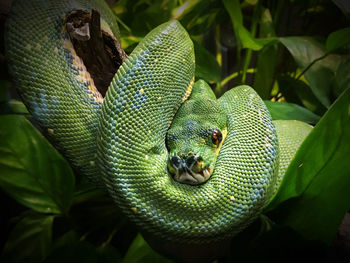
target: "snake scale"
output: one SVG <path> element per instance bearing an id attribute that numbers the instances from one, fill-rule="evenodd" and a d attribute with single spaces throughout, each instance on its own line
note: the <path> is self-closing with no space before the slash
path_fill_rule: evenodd
<path id="1" fill-rule="evenodd" d="M 247 86 L 241 86 L 231 89 L 217 100 L 205 81 L 194 81 L 195 63 L 193 44 L 185 29 L 175 20 L 162 24 L 153 30 L 143 39 L 122 64 L 113 78 L 105 97 L 100 94 L 82 60 L 75 51 L 64 24 L 67 14 L 75 10 L 82 10 L 88 13 L 94 8 L 101 14 L 101 28 L 117 41 L 120 37 L 117 24 L 112 12 L 103 1 L 91 0 L 60 1 L 48 0 L 15 0 L 6 26 L 6 51 L 10 71 L 25 104 L 46 135 L 55 146 L 70 162 L 73 167 L 92 181 L 103 185 L 120 208 L 142 231 L 163 240 L 190 243 L 210 243 L 230 238 L 243 229 L 258 216 L 275 193 L 286 169 L 302 141 L 310 131 L 311 126 L 297 121 L 272 121 L 269 113 L 262 100 L 253 89 Z"/>

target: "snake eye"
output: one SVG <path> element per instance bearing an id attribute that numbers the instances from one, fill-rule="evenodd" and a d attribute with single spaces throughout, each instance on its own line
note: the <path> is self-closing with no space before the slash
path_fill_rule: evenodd
<path id="1" fill-rule="evenodd" d="M 212 143 L 215 145 L 219 145 L 222 140 L 222 134 L 220 130 L 216 129 L 214 130 L 213 130 L 211 135 Z"/>

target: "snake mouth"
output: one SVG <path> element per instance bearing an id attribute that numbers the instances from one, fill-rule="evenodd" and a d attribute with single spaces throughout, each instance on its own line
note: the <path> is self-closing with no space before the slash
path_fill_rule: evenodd
<path id="1" fill-rule="evenodd" d="M 201 184 L 205 182 L 210 178 L 211 174 L 211 172 L 209 168 L 206 168 L 201 171 L 197 172 L 192 171 L 188 169 L 185 170 L 181 172 L 177 171 L 176 175 L 174 177 L 175 180 L 181 183 L 193 185 L 197 185 Z"/>
<path id="2" fill-rule="evenodd" d="M 209 165 L 204 163 L 203 158 L 197 155 L 191 153 L 187 155 L 173 155 L 169 158 L 168 163 L 168 169 L 174 180 L 180 183 L 193 185 L 197 185 L 201 184 L 205 182 L 211 177 L 212 171 Z"/>

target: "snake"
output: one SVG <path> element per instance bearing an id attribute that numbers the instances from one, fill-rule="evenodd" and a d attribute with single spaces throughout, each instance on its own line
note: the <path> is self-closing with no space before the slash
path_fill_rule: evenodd
<path id="1" fill-rule="evenodd" d="M 104 187 L 119 208 L 142 232 L 164 241 L 194 244 L 207 244 L 231 238 L 244 229 L 259 216 L 268 203 L 276 194 L 289 164 L 312 128 L 309 124 L 294 120 L 273 120 L 263 101 L 251 86 L 243 85 L 232 88 L 217 99 L 207 82 L 195 78 L 195 62 L 194 47 L 190 36 L 178 21 L 172 20 L 160 25 L 148 33 L 121 64 L 112 78 L 105 96 L 98 88 L 84 61 L 77 53 L 66 25 L 68 15 L 78 11 L 90 15 L 93 9 L 100 13 L 100 29 L 116 43 L 121 43 L 116 17 L 104 1 L 90 0 L 14 0 L 6 26 L 6 56 L 10 73 L 23 101 L 42 132 L 70 163 L 75 171 L 84 175 L 94 184 Z"/>

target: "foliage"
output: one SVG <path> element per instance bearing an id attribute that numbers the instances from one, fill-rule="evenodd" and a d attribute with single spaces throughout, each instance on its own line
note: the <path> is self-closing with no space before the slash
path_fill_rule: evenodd
<path id="1" fill-rule="evenodd" d="M 299 256 L 304 248 L 315 250 L 321 259 L 335 234 L 344 215 L 350 206 L 348 192 L 350 188 L 348 157 L 350 153 L 350 46 L 349 7 L 346 2 L 314 0 L 304 1 L 220 0 L 142 0 L 134 1 L 120 0 L 112 6 L 120 26 L 122 47 L 129 53 L 152 28 L 171 19 L 178 19 L 189 33 L 194 43 L 196 59 L 196 78 L 208 81 L 218 96 L 238 84 L 247 84 L 253 86 L 266 103 L 273 119 L 298 119 L 316 126 L 300 148 L 288 169 L 279 192 L 265 209 L 265 215 L 231 241 L 231 252 L 218 261 L 232 262 L 239 259 L 252 262 L 271 259 L 269 248 L 278 247 L 281 255 L 274 253 L 274 257 Z M 25 107 L 14 93 L 10 78 L 3 69 L 0 82 L 0 190 L 2 200 L 7 201 L 10 213 L 2 216 L 7 226 L 2 239 L 3 251 L 1 258 L 6 262 L 54 262 L 58 261 L 87 262 L 172 262 L 152 250 L 130 222 L 126 220 L 104 191 L 86 183 L 84 178 L 74 174 L 70 166 L 30 122 L 31 118 Z"/>

